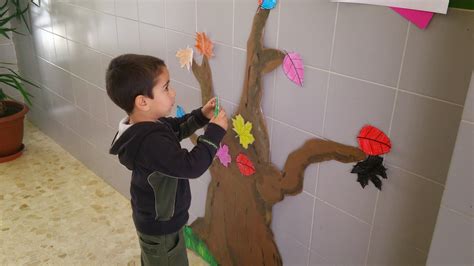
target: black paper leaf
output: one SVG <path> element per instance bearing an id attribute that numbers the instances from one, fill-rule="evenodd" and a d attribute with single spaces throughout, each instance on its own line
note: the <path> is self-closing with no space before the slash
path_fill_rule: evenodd
<path id="1" fill-rule="evenodd" d="M 369 183 L 369 179 L 380 191 L 382 186 L 382 182 L 378 176 L 387 179 L 386 171 L 387 169 L 383 166 L 382 161 L 383 163 L 383 158 L 379 156 L 371 156 L 369 155 L 366 160 L 357 163 L 353 168 L 351 172 L 358 175 L 357 182 L 359 182 L 363 188 Z"/>

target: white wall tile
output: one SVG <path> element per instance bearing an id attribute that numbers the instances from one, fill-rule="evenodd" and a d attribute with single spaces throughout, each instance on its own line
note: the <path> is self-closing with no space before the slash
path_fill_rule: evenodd
<path id="1" fill-rule="evenodd" d="M 329 73 L 305 67 L 304 85 L 301 87 L 293 83 L 284 75 L 283 70 L 278 69 L 276 73 L 275 96 L 274 118 L 304 130 L 320 136 L 322 135 L 322 131 L 326 93 Z"/>
<path id="2" fill-rule="evenodd" d="M 430 251 L 429 256 L 427 261 L 427 265 L 471 265 L 474 261 L 473 252 L 473 239 L 474 235 L 472 218 L 470 219 L 451 211 L 445 207 L 441 206 L 436 226 L 436 230 L 434 234 Z"/>
<path id="3" fill-rule="evenodd" d="M 357 175 L 350 172 L 355 164 L 345 164 L 334 161 L 321 163 L 318 178 L 318 183 L 316 195 L 323 200 L 328 202 L 339 208 L 344 210 L 349 213 L 368 223 L 371 223 L 374 210 L 377 193 L 375 186 L 371 183 L 363 189 L 357 181 Z M 344 193 L 339 192 L 344 191 Z"/>
<path id="4" fill-rule="evenodd" d="M 222 0 L 218 1 L 210 0 L 197 0 L 197 32 L 205 32 L 212 41 L 219 42 L 229 45 L 232 45 L 233 9 L 233 0 Z"/>
<path id="5" fill-rule="evenodd" d="M 443 184 L 445 183 L 446 178 L 462 112 L 462 108 L 454 105 L 402 92 L 398 94 L 393 121 L 391 134 L 392 150 L 387 156 L 387 161 L 393 164 L 415 173 L 432 179 Z"/>
<path id="6" fill-rule="evenodd" d="M 462 119 L 468 121 L 472 123 L 474 123 L 474 69 L 471 75 L 470 87 L 465 100 L 463 114 Z"/>
<path id="7" fill-rule="evenodd" d="M 138 5 L 137 0 L 115 0 L 115 9 L 116 15 L 122 17 L 135 20 L 138 20 Z"/>
<path id="8" fill-rule="evenodd" d="M 388 130 L 391 122 L 392 107 L 395 99 L 395 92 L 393 89 L 337 75 L 331 75 L 330 80 L 326 112 L 325 133 L 325 137 L 348 145 L 358 146 L 356 138 L 360 131 L 365 125 L 369 124 L 378 128 L 388 134 Z"/>
<path id="9" fill-rule="evenodd" d="M 76 63 L 70 63 L 71 72 L 88 81 L 96 85 L 100 85 L 103 78 L 102 74 L 100 70 L 100 57 L 98 52 L 87 47 L 81 44 L 76 43 L 72 41 L 68 41 L 68 45 L 70 60 Z"/>
<path id="10" fill-rule="evenodd" d="M 105 99 L 106 95 L 105 91 L 95 86 L 90 86 L 88 101 L 90 105 L 90 113 L 92 117 L 100 122 L 100 123 L 105 124 L 107 119 L 106 112 L 106 108 Z"/>
<path id="11" fill-rule="evenodd" d="M 359 265 L 364 263 L 369 241 L 370 226 L 355 219 L 332 207 L 317 199 L 314 214 L 314 221 L 312 235 L 311 249 L 315 251 L 322 256 L 327 259 L 329 263 L 350 265 Z"/>
<path id="12" fill-rule="evenodd" d="M 299 266 L 303 266 L 307 265 L 308 249 L 289 235 L 283 232 L 279 232 L 275 235 L 274 239 L 280 252 L 281 252 L 282 260 L 283 265 Z"/>
<path id="13" fill-rule="evenodd" d="M 140 53 L 139 30 L 139 26 L 137 21 L 130 20 L 117 17 L 117 26 L 118 42 L 119 52 L 123 54 L 124 53 L 136 53 L 136 54 Z"/>
<path id="14" fill-rule="evenodd" d="M 166 48 L 165 29 L 151 25 L 140 23 L 139 27 L 140 37 L 141 42 L 140 43 L 141 53 L 151 55 L 159 58 L 166 61 Z"/>
<path id="15" fill-rule="evenodd" d="M 419 259 L 414 250 L 418 249 L 427 254 L 429 248 L 442 195 L 443 187 L 425 179 L 418 177 L 400 169 L 388 166 L 387 174 L 389 179 L 384 182 L 383 190 L 379 195 L 377 204 L 369 257 L 369 263 L 413 263 L 412 259 Z"/>
<path id="16" fill-rule="evenodd" d="M 310 65 L 314 67 L 325 69 L 329 69 L 329 65 L 334 29 L 337 4 L 329 1 L 319 0 L 293 0 L 289 1 L 282 1 L 281 8 L 278 48 L 285 50 L 289 52 L 295 51 L 301 54 L 305 65 Z"/>
<path id="17" fill-rule="evenodd" d="M 119 51 L 118 44 L 117 22 L 115 17 L 111 15 L 105 14 L 97 14 L 97 18 L 99 22 L 98 29 L 98 49 L 103 52 L 112 56 L 117 55 Z"/>
<path id="18" fill-rule="evenodd" d="M 473 208 L 474 202 L 474 184 L 473 180 L 474 176 L 474 125 L 466 122 L 462 122 L 457 136 L 455 149 L 454 149 L 446 185 L 443 197 L 443 203 L 448 207 L 456 210 L 470 216 L 474 216 L 474 212 Z"/>
<path id="19" fill-rule="evenodd" d="M 57 35 L 53 35 L 54 44 L 55 50 L 56 55 L 53 61 L 54 64 L 61 67 L 62 68 L 68 70 L 70 70 L 69 52 L 68 50 L 67 39 Z"/>
<path id="20" fill-rule="evenodd" d="M 138 6 L 139 20 L 146 23 L 151 24 L 162 27 L 166 26 L 165 25 L 165 0 L 138 0 Z"/>
<path id="21" fill-rule="evenodd" d="M 172 1 L 167 1 L 166 4 L 165 17 L 166 15 L 166 27 L 170 29 L 190 34 L 195 34 L 196 30 L 196 4 L 195 0 L 176 0 Z"/>
<path id="22" fill-rule="evenodd" d="M 336 72 L 379 83 L 386 85 L 396 87 L 400 70 L 403 51 L 407 32 L 408 22 L 400 17 L 397 13 L 386 7 L 370 5 L 357 5 L 340 4 L 337 22 L 337 28 L 334 43 L 333 61 L 332 70 Z"/>
<path id="23" fill-rule="evenodd" d="M 314 198 L 306 193 L 302 193 L 295 196 L 286 196 L 284 200 L 274 205 L 273 212 L 273 218 L 271 227 L 274 232 L 281 232 L 286 234 L 300 243 L 303 247 L 309 248 L 310 234 L 312 222 L 312 213 L 314 206 Z"/>
<path id="24" fill-rule="evenodd" d="M 472 30 L 474 27 L 474 13 L 451 9 L 448 16 L 435 16 L 429 26 L 428 30 L 421 30 L 414 26 L 410 27 L 404 63 L 400 83 L 400 88 L 422 94 L 459 104 L 463 104 L 465 98 L 473 67 L 474 49 L 474 39 L 472 36 Z"/>

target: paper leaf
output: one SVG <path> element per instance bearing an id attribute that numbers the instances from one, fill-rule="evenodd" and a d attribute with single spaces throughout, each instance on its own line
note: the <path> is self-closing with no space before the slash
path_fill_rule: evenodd
<path id="1" fill-rule="evenodd" d="M 193 49 L 189 47 L 186 47 L 188 48 L 178 50 L 178 51 L 176 54 L 176 56 L 179 60 L 181 68 L 182 68 L 185 66 L 186 66 L 188 71 L 189 71 L 191 66 L 192 66 L 193 53 Z"/>
<path id="2" fill-rule="evenodd" d="M 240 152 L 236 159 L 236 162 L 238 166 L 240 172 L 245 176 L 249 176 L 255 173 L 255 168 L 253 164 L 247 156 L 241 153 Z"/>
<path id="3" fill-rule="evenodd" d="M 382 187 L 382 182 L 378 176 L 380 176 L 385 179 L 387 179 L 386 169 L 383 165 L 383 158 L 379 156 L 371 156 L 369 155 L 367 159 L 363 161 L 357 163 L 353 168 L 351 172 L 358 175 L 357 182 L 359 182 L 363 188 L 369 183 L 369 179 L 380 191 Z"/>
<path id="4" fill-rule="evenodd" d="M 251 132 L 252 127 L 252 123 L 250 122 L 245 122 L 242 116 L 240 114 L 238 115 L 237 115 L 235 119 L 232 119 L 233 123 L 233 129 L 237 134 L 239 138 L 240 144 L 246 149 L 247 149 L 249 144 L 251 144 L 255 141 L 254 137 Z"/>
<path id="5" fill-rule="evenodd" d="M 304 74 L 304 69 L 303 62 L 299 54 L 295 52 L 290 52 L 292 53 L 287 53 L 284 59 L 283 63 L 283 67 L 285 74 L 289 79 L 295 83 L 300 86 L 303 86 Z"/>
<path id="6" fill-rule="evenodd" d="M 213 44 L 209 39 L 204 32 L 198 32 L 197 35 L 196 40 L 196 44 L 195 46 L 201 54 L 205 56 L 209 59 L 213 56 L 214 56 L 213 51 Z"/>
<path id="7" fill-rule="evenodd" d="M 177 108 L 176 113 L 176 117 L 180 118 L 184 116 L 186 114 L 183 108 L 182 107 L 178 105 Z"/>
<path id="8" fill-rule="evenodd" d="M 362 128 L 357 138 L 360 147 L 366 154 L 373 155 L 379 155 L 384 154 L 389 152 L 391 148 L 391 143 L 389 138 L 381 131 L 373 126 L 367 125 Z"/>
<path id="9" fill-rule="evenodd" d="M 421 29 L 426 29 L 431 20 L 434 14 L 431 12 L 417 10 L 407 9 L 401 8 L 391 7 L 391 9 L 398 13 Z"/>
<path id="10" fill-rule="evenodd" d="M 259 6 L 263 9 L 272 9 L 276 6 L 277 2 L 277 0 L 259 0 Z"/>
<path id="11" fill-rule="evenodd" d="M 227 145 L 223 144 L 225 145 L 220 145 L 220 147 L 217 152 L 216 155 L 223 166 L 228 167 L 228 166 L 231 161 L 231 157 L 229 153 L 229 149 Z"/>

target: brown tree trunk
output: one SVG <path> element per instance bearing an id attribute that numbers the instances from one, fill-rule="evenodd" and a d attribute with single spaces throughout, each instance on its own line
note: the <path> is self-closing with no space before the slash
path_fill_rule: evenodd
<path id="1" fill-rule="evenodd" d="M 203 240 L 221 265 L 281 265 L 282 261 L 271 230 L 272 208 L 274 204 L 282 200 L 286 194 L 296 195 L 302 191 L 304 172 L 308 164 L 331 160 L 335 160 L 346 163 L 359 161 L 365 159 L 365 154 L 357 148 L 326 140 L 316 139 L 309 140 L 301 147 L 289 155 L 283 171 L 278 170 L 270 161 L 268 130 L 260 107 L 262 95 L 262 75 L 272 71 L 282 63 L 285 54 L 279 50 L 263 48 L 263 30 L 270 10 L 259 10 L 255 15 L 252 28 L 247 45 L 247 59 L 244 83 L 239 106 L 234 116 L 240 114 L 253 124 L 252 132 L 256 141 L 246 150 L 241 147 L 235 133 L 229 129 L 222 143 L 228 145 L 233 162 L 226 169 L 216 159 L 209 169 L 212 177 L 209 185 L 206 203 L 205 216 L 197 219 L 191 226 L 196 234 Z M 212 77 L 208 60 L 204 57 L 201 65 L 193 62 L 193 72 L 201 86 L 203 105 L 213 96 Z M 234 160 L 240 152 L 246 154 L 255 165 L 256 173 L 248 177 L 241 175 Z"/>

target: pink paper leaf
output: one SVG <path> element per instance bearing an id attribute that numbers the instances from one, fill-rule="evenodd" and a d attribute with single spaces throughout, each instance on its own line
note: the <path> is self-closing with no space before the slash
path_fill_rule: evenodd
<path id="1" fill-rule="evenodd" d="M 421 29 L 426 29 L 431 20 L 433 16 L 433 13 L 431 12 L 415 10 L 401 8 L 391 7 L 391 9 L 398 13 Z"/>
<path id="2" fill-rule="evenodd" d="M 303 62 L 299 54 L 295 52 L 290 52 L 292 53 L 287 53 L 284 59 L 283 64 L 283 69 L 285 73 L 285 74 L 289 79 L 295 83 L 300 86 L 303 86 L 304 74 L 304 69 Z"/>
<path id="3" fill-rule="evenodd" d="M 225 167 L 229 167 L 228 166 L 231 161 L 231 157 L 229 153 L 229 149 L 227 145 L 223 144 L 225 145 L 220 145 L 220 147 L 217 152 L 216 155 L 223 166 L 224 165 Z"/>

